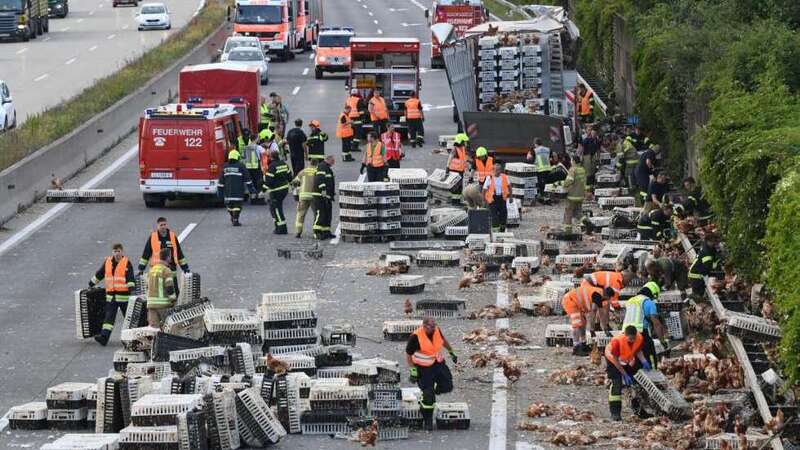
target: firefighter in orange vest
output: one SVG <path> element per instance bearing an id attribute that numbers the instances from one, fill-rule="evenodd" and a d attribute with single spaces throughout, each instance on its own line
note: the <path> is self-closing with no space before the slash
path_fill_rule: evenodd
<path id="1" fill-rule="evenodd" d="M 351 111 L 351 106 L 346 105 L 343 112 L 341 113 L 337 122 L 336 132 L 336 136 L 341 139 L 342 147 L 343 161 L 352 161 L 354 160 L 351 154 L 354 136 L 354 131 L 350 115 Z"/>
<path id="2" fill-rule="evenodd" d="M 133 267 L 123 252 L 123 245 L 115 242 L 112 246 L 112 256 L 106 257 L 102 266 L 97 271 L 88 284 L 90 288 L 104 281 L 106 296 L 106 302 L 104 308 L 104 317 L 100 334 L 94 336 L 95 340 L 103 346 L 107 345 L 115 324 L 117 309 L 121 310 L 123 315 L 126 314 L 129 296 L 135 286 L 135 281 Z"/>
<path id="3" fill-rule="evenodd" d="M 442 334 L 434 319 L 425 317 L 421 326 L 410 336 L 406 346 L 406 360 L 410 368 L 410 378 L 412 382 L 416 381 L 422 393 L 422 398 L 419 403 L 425 429 L 429 431 L 433 430 L 433 415 L 436 402 L 436 395 L 450 393 L 453 388 L 452 374 L 444 361 L 443 348 L 448 351 L 454 364 L 457 364 L 458 358 L 450 344 Z"/>
<path id="4" fill-rule="evenodd" d="M 168 268 L 174 272 L 176 269 L 176 261 L 184 273 L 189 272 L 189 267 L 185 256 L 174 232 L 169 229 L 167 219 L 160 216 L 157 220 L 157 229 L 151 233 L 146 243 L 138 265 L 138 275 L 142 275 L 148 263 L 153 264 L 159 260 L 158 254 L 161 248 L 170 248 L 172 251 L 172 259 Z"/>
<path id="5" fill-rule="evenodd" d="M 367 169 L 367 182 L 382 182 L 386 177 L 388 171 L 386 165 L 386 148 L 373 130 L 367 136 L 367 143 L 360 171 L 363 175 L 364 170 Z"/>
<path id="6" fill-rule="evenodd" d="M 507 201 L 510 197 L 511 193 L 510 185 L 507 177 L 503 171 L 503 167 L 501 164 L 493 165 L 493 174 L 486 177 L 483 184 L 484 197 L 489 207 L 492 219 L 492 230 L 496 232 L 499 231 L 503 232 L 506 228 L 507 218 Z"/>
<path id="7" fill-rule="evenodd" d="M 389 118 L 388 110 L 385 99 L 381 95 L 380 89 L 374 89 L 368 104 L 368 108 L 370 115 L 370 119 L 373 126 L 373 131 L 380 135 L 385 131 Z"/>
<path id="8" fill-rule="evenodd" d="M 652 367 L 643 354 L 644 338 L 632 324 L 624 328 L 624 334 L 614 337 L 605 347 L 605 352 L 607 376 L 611 383 L 609 389 L 608 402 L 612 420 L 621 422 L 622 396 L 622 386 L 631 386 L 634 382 L 633 377 L 640 367 L 648 371 Z M 639 398 L 633 397 L 631 404 L 635 411 L 639 409 Z"/>
<path id="9" fill-rule="evenodd" d="M 596 316 L 602 308 L 603 301 L 608 299 L 613 293 L 612 288 L 603 288 L 591 286 L 581 286 L 567 292 L 562 299 L 562 306 L 572 327 L 573 343 L 573 355 L 580 356 L 589 356 L 590 350 L 586 342 L 586 334 L 587 324 L 592 337 L 595 333 L 594 328 Z M 601 327 L 608 332 L 608 326 L 607 315 L 604 320 L 601 314 Z"/>
<path id="10" fill-rule="evenodd" d="M 620 307 L 619 302 L 620 291 L 630 283 L 634 275 L 632 271 L 626 270 L 621 272 L 613 271 L 596 271 L 590 274 L 585 275 L 580 286 L 590 286 L 613 289 L 613 294 L 610 298 L 610 306 L 616 309 Z M 604 302 L 603 308 L 608 309 L 609 303 Z"/>
<path id="11" fill-rule="evenodd" d="M 424 143 L 424 130 L 423 126 L 424 116 L 421 104 L 416 92 L 412 92 L 410 98 L 405 101 L 406 123 L 408 127 L 409 137 L 412 148 L 417 146 L 421 147 Z"/>
<path id="12" fill-rule="evenodd" d="M 486 177 L 492 175 L 494 172 L 493 168 L 494 166 L 494 158 L 488 155 L 488 150 L 484 147 L 477 147 L 475 154 L 475 159 L 473 162 L 473 166 L 479 183 L 484 183 Z"/>
<path id="13" fill-rule="evenodd" d="M 394 125 L 388 122 L 387 127 L 387 131 L 381 135 L 381 140 L 386 150 L 386 159 L 388 168 L 400 168 L 400 160 L 404 157 L 402 145 L 402 138 L 399 132 L 394 130 Z"/>
<path id="14" fill-rule="evenodd" d="M 452 172 L 458 173 L 462 178 L 450 191 L 450 199 L 453 204 L 461 204 L 463 185 L 463 177 L 467 167 L 468 161 L 468 157 L 466 148 L 468 141 L 465 134 L 458 134 L 455 138 L 452 150 L 449 155 L 446 169 L 445 178 Z"/>
<path id="15" fill-rule="evenodd" d="M 587 89 L 587 88 L 584 84 L 580 84 L 578 90 L 578 94 L 576 98 L 578 104 L 577 107 L 579 118 L 583 124 L 590 123 L 592 120 L 593 107 L 592 98 L 593 93 Z"/>
<path id="16" fill-rule="evenodd" d="M 350 106 L 350 111 L 349 115 L 354 132 L 352 143 L 352 151 L 360 152 L 360 146 L 362 141 L 365 141 L 366 138 L 363 127 L 362 127 L 367 110 L 367 104 L 360 94 L 357 88 L 353 88 L 346 102 L 346 106 Z"/>

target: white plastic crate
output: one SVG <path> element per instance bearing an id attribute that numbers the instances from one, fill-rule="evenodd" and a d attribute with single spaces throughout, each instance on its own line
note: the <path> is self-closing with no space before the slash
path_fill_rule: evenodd
<path id="1" fill-rule="evenodd" d="M 150 444 L 177 444 L 179 441 L 177 426 L 164 426 L 150 427 L 128 426 L 120 431 L 119 436 L 119 442 L 122 444 L 139 444 L 143 445 Z"/>
<path id="2" fill-rule="evenodd" d="M 268 442 L 274 444 L 280 441 L 287 433 L 275 414 L 258 394 L 248 390 L 243 390 L 237 396 L 236 405 L 236 409 L 243 422 L 255 438 L 264 443 Z"/>
<path id="3" fill-rule="evenodd" d="M 711 436 L 706 436 L 706 449 L 718 449 L 722 448 L 722 442 L 726 442 L 729 449 L 734 450 L 760 449 L 763 448 L 765 443 L 769 440 L 769 436 L 759 432 L 748 430 L 744 435 L 747 442 L 747 449 L 742 449 L 739 444 L 740 437 L 735 433 L 721 433 Z"/>
<path id="4" fill-rule="evenodd" d="M 388 171 L 388 176 L 390 181 L 398 184 L 401 188 L 405 184 L 426 184 L 428 175 L 426 170 L 421 168 L 390 168 Z"/>
<path id="5" fill-rule="evenodd" d="M 274 293 L 263 293 L 261 304 L 266 305 L 274 306 L 274 305 L 299 304 L 315 306 L 318 298 L 315 290 L 305 290 L 303 291 L 280 292 Z"/>
<path id="6" fill-rule="evenodd" d="M 340 226 L 342 231 L 365 232 L 373 232 L 377 231 L 379 227 L 378 222 L 357 223 L 351 222 L 340 222 Z"/>
<path id="7" fill-rule="evenodd" d="M 361 208 L 367 207 L 378 204 L 378 201 L 376 197 L 360 197 L 348 195 L 340 195 L 339 200 L 340 205 L 350 205 Z"/>
<path id="8" fill-rule="evenodd" d="M 608 243 L 602 248 L 597 257 L 596 263 L 599 268 L 609 270 L 616 269 L 618 265 L 622 264 L 627 257 L 632 252 L 632 248 L 630 246 L 623 244 L 616 244 Z"/>
<path id="9" fill-rule="evenodd" d="M 204 405 L 202 395 L 196 394 L 148 394 L 134 402 L 131 407 L 131 417 L 177 416 L 180 413 L 186 412 Z"/>
<path id="10" fill-rule="evenodd" d="M 313 402 L 320 401 L 358 400 L 368 400 L 368 390 L 366 386 L 327 386 L 317 385 L 312 387 L 309 393 L 309 400 Z"/>
<path id="11" fill-rule="evenodd" d="M 398 276 L 391 277 L 389 281 L 389 286 L 397 288 L 409 288 L 421 286 L 425 286 L 425 277 L 422 275 L 396 275 Z"/>
<path id="12" fill-rule="evenodd" d="M 491 242 L 491 234 L 470 234 L 466 236 L 465 242 L 468 248 L 473 251 L 478 250 L 485 250 L 486 244 Z"/>
<path id="13" fill-rule="evenodd" d="M 224 391 L 211 393 L 212 404 L 210 409 L 213 412 L 214 420 L 219 438 L 221 450 L 229 450 L 238 449 L 241 444 L 237 425 L 236 394 L 231 390 L 222 390 Z"/>
<path id="14" fill-rule="evenodd" d="M 341 218 L 374 218 L 378 217 L 378 209 L 349 209 L 343 208 L 339 210 L 339 214 Z"/>
<path id="15" fill-rule="evenodd" d="M 93 385 L 93 383 L 66 382 L 47 388 L 46 393 L 46 400 L 51 401 L 85 401 L 89 390 Z"/>
<path id="16" fill-rule="evenodd" d="M 455 172 L 446 173 L 444 169 L 436 169 L 429 175 L 428 180 L 429 186 L 440 189 L 449 190 L 453 188 L 457 183 L 461 181 L 461 175 Z"/>
<path id="17" fill-rule="evenodd" d="M 452 237 L 465 237 L 469 234 L 468 231 L 468 226 L 448 226 L 445 230 L 445 236 Z"/>
<path id="18" fill-rule="evenodd" d="M 181 273 L 181 284 L 179 296 L 176 303 L 179 305 L 188 303 L 192 301 L 196 301 L 200 299 L 201 291 L 201 278 L 198 273 L 190 272 Z"/>
<path id="19" fill-rule="evenodd" d="M 30 421 L 38 421 L 47 419 L 47 404 L 44 402 L 31 402 L 11 407 L 9 411 L 8 419 L 12 421 L 23 421 L 21 420 Z"/>
<path id="20" fill-rule="evenodd" d="M 383 322 L 383 333 L 385 337 L 390 338 L 394 336 L 404 336 L 412 334 L 415 331 L 422 325 L 422 320 L 409 319 L 407 320 L 391 320 Z"/>
<path id="21" fill-rule="evenodd" d="M 460 260 L 460 252 L 456 251 L 436 250 L 420 250 L 416 256 L 417 265 L 422 266 L 438 266 L 457 265 Z"/>
<path id="22" fill-rule="evenodd" d="M 438 402 L 434 412 L 434 416 L 437 425 L 437 429 L 468 429 L 470 424 L 469 408 L 467 403 L 463 402 Z"/>
<path id="23" fill-rule="evenodd" d="M 316 368 L 315 359 L 314 357 L 298 353 L 282 354 L 280 360 L 287 364 L 289 371 L 301 371 Z"/>
<path id="24" fill-rule="evenodd" d="M 126 376 L 129 378 L 133 378 L 139 376 L 150 376 L 155 381 L 171 377 L 172 373 L 169 362 L 162 362 L 146 361 L 148 362 L 132 363 L 128 363 L 126 370 Z"/>
<path id="25" fill-rule="evenodd" d="M 494 242 L 485 244 L 484 253 L 489 256 L 502 257 L 517 257 L 517 248 L 516 244 L 510 243 L 503 243 Z"/>
<path id="26" fill-rule="evenodd" d="M 271 310 L 260 306 L 258 312 L 262 321 L 267 322 L 303 321 L 309 321 L 317 318 L 317 317 L 314 311 L 310 309 L 286 310 L 275 308 Z"/>
<path id="27" fill-rule="evenodd" d="M 315 328 L 299 328 L 297 329 L 288 329 L 266 330 L 264 332 L 264 339 L 267 341 L 297 339 L 306 339 L 315 338 L 319 337 Z"/>
<path id="28" fill-rule="evenodd" d="M 301 433 L 304 435 L 336 435 L 345 434 L 350 431 L 348 424 L 345 422 L 340 423 L 301 423 Z"/>
<path id="29" fill-rule="evenodd" d="M 270 347 L 269 352 L 275 357 L 279 357 L 279 356 L 297 353 L 298 354 L 303 354 L 309 356 L 315 356 L 322 353 L 324 349 L 321 345 L 315 344 L 303 344 L 299 345 L 277 346 Z"/>
<path id="30" fill-rule="evenodd" d="M 378 230 L 382 232 L 387 231 L 400 230 L 402 227 L 401 223 L 398 219 L 398 221 L 386 222 L 379 222 L 378 225 Z"/>
<path id="31" fill-rule="evenodd" d="M 155 336 L 160 330 L 158 328 L 146 326 L 147 327 L 142 327 L 123 329 L 120 335 L 120 340 L 125 348 L 134 351 L 148 350 L 152 348 L 152 343 Z"/>
<path id="32" fill-rule="evenodd" d="M 536 256 L 516 256 L 512 262 L 511 267 L 515 269 L 525 267 L 532 271 L 538 269 L 540 264 L 540 259 Z"/>
<path id="33" fill-rule="evenodd" d="M 560 196 L 564 196 L 566 195 L 568 191 L 567 190 L 564 186 L 555 184 L 547 184 L 544 189 L 545 193 L 547 193 Z"/>
<path id="34" fill-rule="evenodd" d="M 761 317 L 739 313 L 731 314 L 729 311 L 727 319 L 727 329 L 729 333 L 742 337 L 758 340 L 776 340 L 781 338 L 781 330 L 779 326 L 775 321 Z"/>
<path id="35" fill-rule="evenodd" d="M 236 344 L 234 349 L 232 350 L 240 360 L 234 367 L 237 367 L 241 362 L 241 370 L 243 370 L 244 375 L 251 377 L 255 375 L 255 364 L 252 346 L 248 343 L 242 342 Z"/>
<path id="36" fill-rule="evenodd" d="M 226 354 L 226 350 L 225 347 L 219 346 L 211 346 L 207 347 L 204 347 L 192 349 L 169 351 L 169 361 L 172 363 L 176 363 L 195 360 L 205 358 L 224 358 Z"/>
<path id="37" fill-rule="evenodd" d="M 621 188 L 617 187 L 612 188 L 595 188 L 594 193 L 595 197 L 616 197 L 621 195 Z"/>
<path id="38" fill-rule="evenodd" d="M 349 380 L 346 378 L 319 378 L 315 379 L 311 379 L 309 388 L 313 389 L 315 386 L 326 387 L 344 387 L 349 386 Z"/>
<path id="39" fill-rule="evenodd" d="M 400 371 L 399 362 L 376 357 L 372 358 L 364 359 L 353 361 L 352 366 L 358 370 L 371 371 L 372 369 L 379 370 L 377 369 L 399 373 Z"/>
<path id="40" fill-rule="evenodd" d="M 54 441 L 43 445 L 39 450 L 117 450 L 119 446 L 120 435 L 115 433 L 111 434 L 94 434 L 80 433 L 78 434 L 65 434 Z"/>
<path id="41" fill-rule="evenodd" d="M 47 422 L 70 422 L 85 421 L 89 410 L 85 407 L 81 408 L 73 409 L 47 409 Z"/>
<path id="42" fill-rule="evenodd" d="M 597 200 L 599 206 L 604 209 L 611 209 L 615 207 L 631 207 L 635 205 L 635 201 L 634 197 L 628 196 L 622 196 L 618 197 L 602 197 Z"/>
<path id="43" fill-rule="evenodd" d="M 587 262 L 594 262 L 598 255 L 596 254 L 558 254 L 555 259 L 555 263 L 557 264 L 569 266 L 580 266 Z"/>
<path id="44" fill-rule="evenodd" d="M 621 181 L 621 173 L 614 171 L 604 171 L 600 170 L 602 171 L 598 171 L 595 177 L 597 183 L 617 183 Z"/>
<path id="45" fill-rule="evenodd" d="M 233 331 L 255 331 L 260 334 L 262 327 L 261 321 L 255 312 L 244 309 L 213 309 L 205 312 L 203 318 L 205 324 L 206 330 L 210 333 Z"/>
<path id="46" fill-rule="evenodd" d="M 429 225 L 430 230 L 435 233 L 443 233 L 447 227 L 455 226 L 469 219 L 466 211 L 458 210 L 452 213 L 447 215 L 444 217 L 435 217 L 431 214 L 431 222 Z"/>
<path id="47" fill-rule="evenodd" d="M 665 325 L 667 329 L 669 338 L 676 340 L 682 340 L 684 337 L 681 320 L 680 312 L 672 311 L 667 316 L 665 321 Z"/>

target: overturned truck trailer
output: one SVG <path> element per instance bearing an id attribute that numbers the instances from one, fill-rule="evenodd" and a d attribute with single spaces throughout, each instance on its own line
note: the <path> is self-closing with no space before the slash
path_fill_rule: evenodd
<path id="1" fill-rule="evenodd" d="M 468 30 L 463 38 L 455 39 L 452 33 L 445 39 L 446 30 L 438 29 L 445 44 L 442 49 L 448 79 L 454 102 L 454 119 L 462 130 L 469 134 L 472 149 L 482 145 L 507 161 L 523 157 L 531 147 L 535 138 L 540 138 L 553 150 L 559 152 L 572 144 L 571 119 L 574 111 L 565 94 L 567 90 L 574 88 L 575 78 L 574 70 L 565 69 L 562 36 L 566 31 L 562 23 L 549 17 L 541 17 L 533 20 L 506 22 L 489 22 Z"/>

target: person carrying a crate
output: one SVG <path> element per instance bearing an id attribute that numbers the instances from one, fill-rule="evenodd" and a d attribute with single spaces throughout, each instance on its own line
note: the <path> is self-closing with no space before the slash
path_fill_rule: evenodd
<path id="1" fill-rule="evenodd" d="M 631 386 L 634 382 L 633 377 L 640 368 L 651 371 L 651 366 L 643 353 L 644 337 L 635 326 L 629 325 L 624 328 L 624 334 L 616 336 L 606 345 L 605 352 L 607 377 L 611 381 L 608 398 L 609 408 L 612 420 L 621 422 L 622 398 L 622 386 Z M 638 409 L 638 398 L 632 398 L 632 405 L 634 410 Z"/>
<path id="2" fill-rule="evenodd" d="M 466 171 L 469 157 L 467 153 L 468 139 L 465 133 L 460 133 L 455 136 L 452 150 L 449 155 L 444 178 L 446 179 L 450 172 L 457 172 L 462 178 L 450 191 L 450 202 L 456 205 L 460 204 L 462 199 L 463 181 L 463 177 Z"/>
<path id="3" fill-rule="evenodd" d="M 135 281 L 133 267 L 129 260 L 123 253 L 123 245 L 115 242 L 112 246 L 112 255 L 105 258 L 104 263 L 88 283 L 90 288 L 104 281 L 106 296 L 106 300 L 104 308 L 104 317 L 100 334 L 94 336 L 95 340 L 103 346 L 107 345 L 115 324 L 117 309 L 121 310 L 125 316 L 130 292 L 135 288 Z"/>
<path id="4" fill-rule="evenodd" d="M 442 334 L 434 319 L 427 316 L 423 321 L 422 326 L 412 333 L 407 343 L 406 350 L 406 360 L 410 368 L 410 380 L 417 383 L 422 393 L 420 408 L 423 418 L 424 428 L 428 431 L 433 431 L 433 416 L 436 403 L 436 395 L 450 393 L 453 388 L 452 374 L 444 361 L 443 348 L 448 351 L 454 364 L 457 364 L 458 358 L 450 344 Z"/>

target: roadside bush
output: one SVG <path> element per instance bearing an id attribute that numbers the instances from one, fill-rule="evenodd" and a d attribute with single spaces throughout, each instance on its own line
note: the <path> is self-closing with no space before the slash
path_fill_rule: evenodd
<path id="1" fill-rule="evenodd" d="M 225 5 L 216 1 L 209 1 L 197 16 L 192 19 L 187 26 L 115 73 L 99 80 L 93 85 L 71 99 L 29 118 L 19 127 L 0 136 L 0 170 L 5 169 L 30 154 L 64 136 L 94 116 L 136 90 L 154 76 L 164 70 L 202 41 L 225 20 Z"/>

